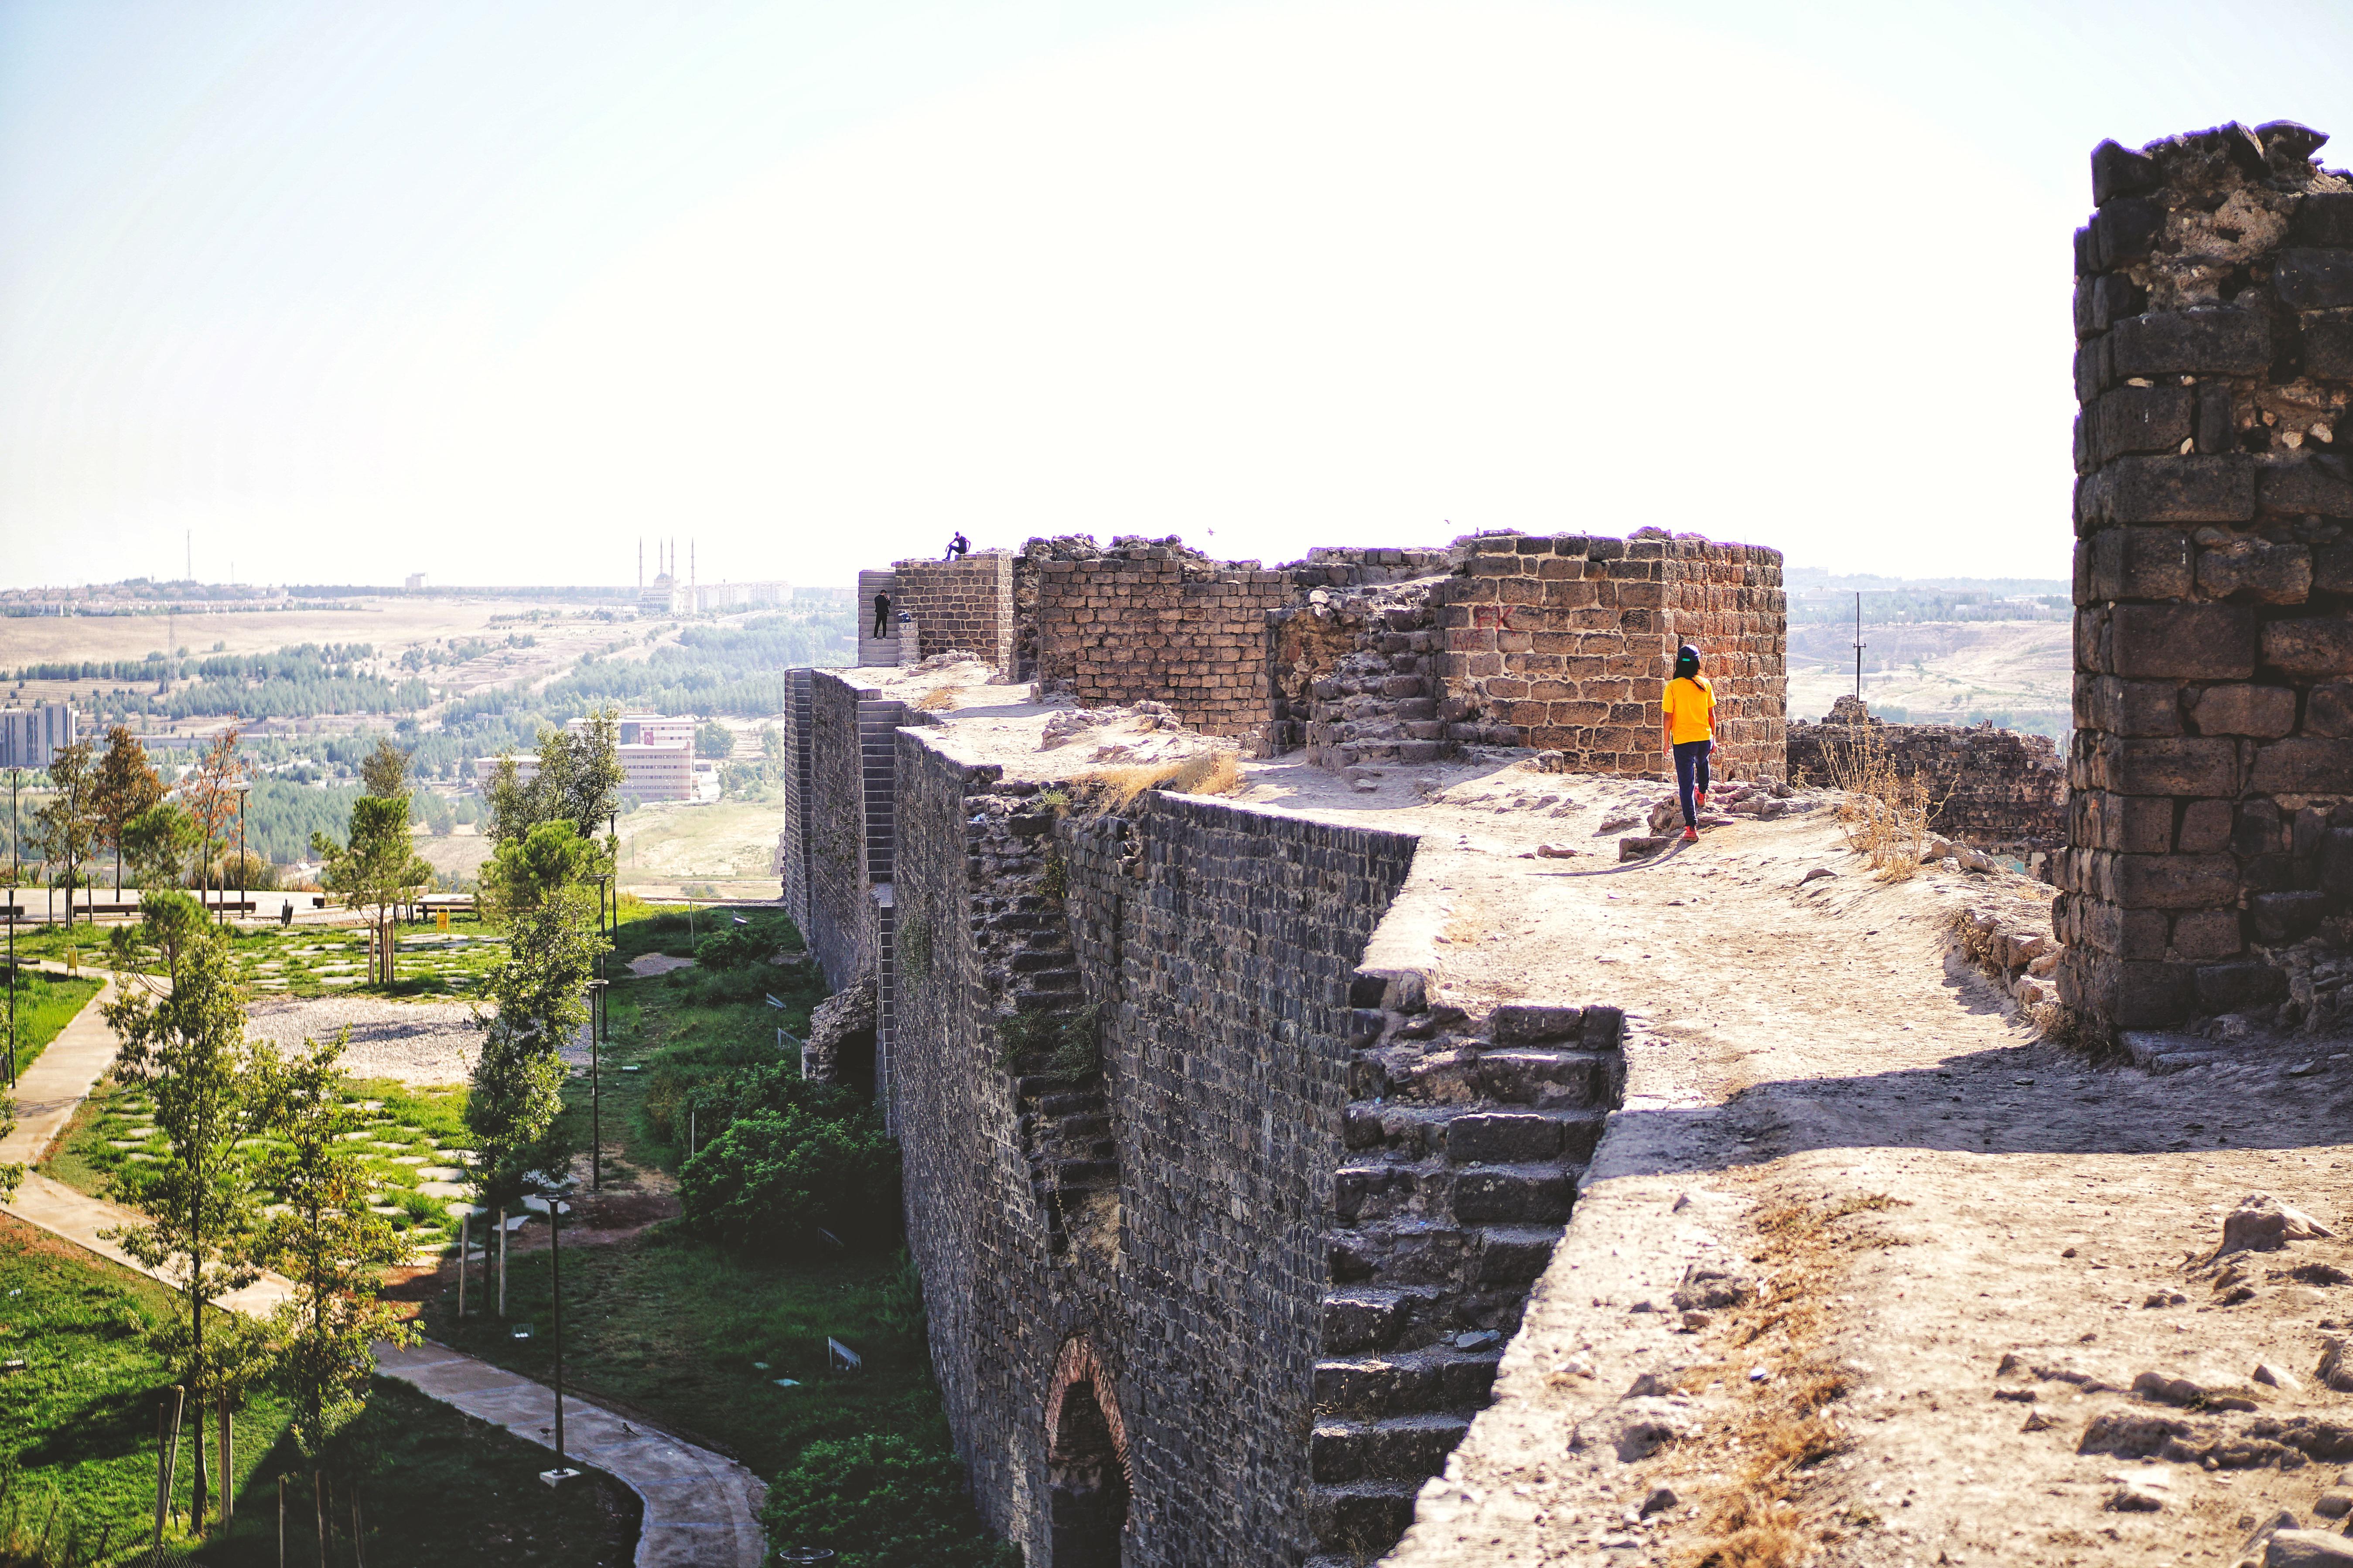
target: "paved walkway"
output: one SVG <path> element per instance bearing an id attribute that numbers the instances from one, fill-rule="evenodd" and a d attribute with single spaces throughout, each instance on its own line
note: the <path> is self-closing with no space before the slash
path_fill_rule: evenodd
<path id="1" fill-rule="evenodd" d="M 757 1568 L 767 1554 L 765 1539 L 757 1519 L 767 1488 L 741 1465 L 662 1433 L 638 1428 L 608 1412 L 568 1395 L 564 1404 L 567 1458 L 599 1468 L 621 1479 L 644 1500 L 644 1518 L 634 1563 L 639 1568 Z M 379 1369 L 467 1413 L 552 1450 L 553 1394 L 546 1386 L 429 1342 L 411 1349 L 378 1348 Z"/>
<path id="2" fill-rule="evenodd" d="M 644 1518 L 635 1560 L 638 1568 L 759 1568 L 765 1556 L 765 1536 L 757 1520 L 767 1489 L 741 1465 L 660 1433 L 638 1431 L 610 1413 L 569 1396 L 565 1403 L 567 1456 L 612 1474 L 644 1500 Z M 111 987 L 84 1007 L 19 1079 L 19 1127 L 0 1143 L 0 1161 L 33 1163 L 47 1155 L 77 1108 L 113 1061 L 117 1041 L 98 1010 Z M 429 1342 L 413 1350 L 377 1346 L 378 1368 L 432 1396 L 552 1450 L 554 1394 L 543 1385 Z M 176 1289 L 173 1274 L 142 1266 L 99 1232 L 142 1221 L 135 1213 L 29 1171 L 7 1213 Z M 222 1305 L 251 1315 L 263 1315 L 292 1292 L 288 1280 L 267 1274 L 254 1285 L 219 1299 Z"/>

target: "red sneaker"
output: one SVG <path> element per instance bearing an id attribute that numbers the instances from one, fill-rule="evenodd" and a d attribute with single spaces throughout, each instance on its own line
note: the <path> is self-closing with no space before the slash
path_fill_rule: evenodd
<path id="1" fill-rule="evenodd" d="M 1695 810 L 1702 811 L 1705 810 L 1706 791 L 1695 792 L 1694 799 L 1695 803 Z"/>
<path id="2" fill-rule="evenodd" d="M 1695 826 L 1686 826 L 1682 837 L 1684 842 L 1697 842 L 1699 836 Z"/>

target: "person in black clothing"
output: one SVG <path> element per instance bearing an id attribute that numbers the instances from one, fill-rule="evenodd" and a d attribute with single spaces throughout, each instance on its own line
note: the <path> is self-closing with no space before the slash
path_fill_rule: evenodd
<path id="1" fill-rule="evenodd" d="M 871 637 L 877 639 L 883 638 L 891 635 L 890 626 L 891 600 L 887 593 L 877 593 L 873 602 L 874 616 L 873 627 Z"/>
<path id="2" fill-rule="evenodd" d="M 952 562 L 966 555 L 970 548 L 969 542 L 959 530 L 954 535 L 943 558 L 944 562 Z"/>

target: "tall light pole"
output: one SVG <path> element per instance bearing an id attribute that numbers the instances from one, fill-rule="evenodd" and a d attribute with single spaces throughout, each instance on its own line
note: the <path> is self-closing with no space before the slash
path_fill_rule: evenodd
<path id="1" fill-rule="evenodd" d="M 250 879 L 246 861 L 245 821 L 247 799 L 252 786 L 249 780 L 240 780 L 232 786 L 237 795 L 237 863 L 240 875 L 240 905 L 247 900 L 246 882 Z"/>

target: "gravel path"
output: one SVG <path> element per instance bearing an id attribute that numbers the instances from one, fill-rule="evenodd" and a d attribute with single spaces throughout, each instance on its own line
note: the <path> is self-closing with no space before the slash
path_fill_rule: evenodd
<path id="1" fill-rule="evenodd" d="M 409 1084 L 436 1085 L 466 1082 L 479 1054 L 480 1036 L 469 1004 L 392 1002 L 356 996 L 330 996 L 311 999 L 259 1000 L 251 1005 L 248 1033 L 251 1038 L 274 1040 L 284 1049 L 298 1048 L 305 1038 L 324 1039 L 347 1027 L 351 1031 L 343 1068 L 353 1076 L 389 1078 Z"/>

